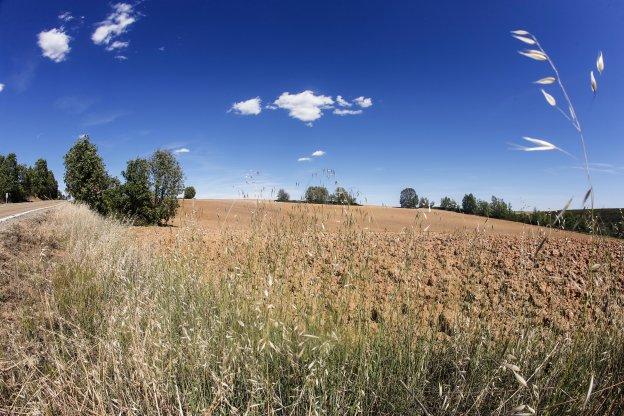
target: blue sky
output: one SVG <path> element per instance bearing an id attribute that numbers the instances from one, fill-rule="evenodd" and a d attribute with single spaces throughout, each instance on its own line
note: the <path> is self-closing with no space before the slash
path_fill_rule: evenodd
<path id="1" fill-rule="evenodd" d="M 196 186 L 199 197 L 268 196 L 282 186 L 298 199 L 309 184 L 342 185 L 357 192 L 362 203 L 397 205 L 400 189 L 409 186 L 437 201 L 446 194 L 459 200 L 467 191 L 487 200 L 493 194 L 512 202 L 514 208 L 559 208 L 573 195 L 576 207 L 587 189 L 577 133 L 563 116 L 550 107 L 533 81 L 552 74 L 545 64 L 518 55 L 525 45 L 509 36 L 510 30 L 525 29 L 536 35 L 558 66 L 584 128 L 588 146 L 597 207 L 624 207 L 624 82 L 623 3 L 615 1 L 485 1 L 481 2 L 347 1 L 184 1 L 109 2 L 2 0 L 0 8 L 0 153 L 16 152 L 22 162 L 31 163 L 44 156 L 60 180 L 63 174 L 62 156 L 81 133 L 88 133 L 98 146 L 110 173 L 119 175 L 128 159 L 148 155 L 157 148 L 187 149 L 177 155 L 184 168 L 187 184 Z M 578 157 L 574 159 L 558 151 L 528 152 L 510 150 L 509 142 L 522 144 L 523 135 L 545 139 Z M 599 93 L 594 98 L 590 89 L 589 70 L 596 72 Z M 605 71 L 599 76 L 594 65 L 600 50 L 604 53 Z M 553 84 L 544 87 L 561 103 L 564 99 Z"/>

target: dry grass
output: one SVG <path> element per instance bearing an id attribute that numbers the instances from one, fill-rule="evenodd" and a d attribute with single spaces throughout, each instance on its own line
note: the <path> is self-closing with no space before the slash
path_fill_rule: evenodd
<path id="1" fill-rule="evenodd" d="M 278 222 L 267 219 L 260 204 L 246 232 L 225 227 L 210 238 L 191 222 L 158 244 L 140 239 L 124 225 L 100 218 L 83 207 L 67 206 L 50 215 L 46 222 L 12 230 L 13 235 L 64 236 L 61 248 L 39 260 L 42 266 L 12 275 L 32 284 L 30 311 L 12 324 L 12 335 L 3 342 L 0 413 L 17 414 L 443 414 L 510 414 L 513 408 L 534 409 L 541 414 L 560 414 L 570 411 L 596 415 L 615 414 L 624 405 L 621 274 L 621 247 L 591 242 L 581 250 L 586 256 L 574 275 L 583 271 L 579 315 L 562 319 L 560 325 L 537 321 L 526 297 L 541 275 L 530 270 L 541 267 L 520 244 L 518 261 L 528 276 L 524 286 L 508 286 L 502 297 L 486 300 L 490 292 L 474 290 L 460 308 L 470 286 L 443 276 L 455 266 L 473 284 L 506 279 L 496 272 L 483 248 L 492 241 L 482 236 L 436 236 L 412 229 L 399 234 L 379 234 L 357 227 L 347 211 L 339 228 L 329 232 L 316 215 L 293 215 Z M 448 246 L 457 250 L 452 264 L 433 269 L 440 275 L 430 288 L 426 266 L 445 259 L 427 256 Z M 508 333 L 492 323 L 496 312 L 516 308 L 503 319 L 511 321 Z M 479 316 L 479 308 L 487 303 L 504 305 L 489 316 Z M 35 252 L 55 240 L 36 237 L 33 244 Z M 17 265 L 24 250 L 6 261 Z M 594 261 L 601 267 L 590 273 Z M 440 238 L 435 249 L 427 246 Z"/>

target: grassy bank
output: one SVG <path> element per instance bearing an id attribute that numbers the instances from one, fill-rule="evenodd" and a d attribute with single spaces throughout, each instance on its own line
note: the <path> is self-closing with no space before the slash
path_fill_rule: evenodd
<path id="1" fill-rule="evenodd" d="M 214 249 L 206 250 L 206 238 L 191 225 L 178 229 L 165 246 L 136 238 L 124 225 L 100 217 L 80 206 L 67 206 L 27 229 L 16 230 L 48 243 L 58 252 L 50 269 L 25 269 L 34 288 L 5 345 L 0 392 L 0 413 L 17 414 L 294 414 L 512 414 L 519 405 L 529 406 L 514 413 L 563 414 L 567 412 L 594 415 L 616 414 L 624 405 L 624 348 L 620 326 L 606 320 L 596 327 L 564 331 L 529 324 L 520 309 L 513 330 L 499 332 L 475 319 L 446 319 L 436 313 L 425 318 L 415 290 L 400 282 L 388 293 L 385 306 L 371 307 L 370 281 L 374 266 L 359 258 L 371 243 L 366 235 L 348 225 L 328 238 L 319 219 L 292 218 L 278 225 L 263 223 L 261 209 L 246 237 L 225 229 L 212 241 Z M 418 247 L 412 246 L 392 261 L 407 270 Z M 312 267 L 326 254 L 326 264 L 339 263 L 341 272 Z M 417 233 L 400 237 L 417 243 Z M 52 236 L 61 236 L 60 246 L 54 246 Z M 424 325 L 432 315 L 436 325 Z"/>

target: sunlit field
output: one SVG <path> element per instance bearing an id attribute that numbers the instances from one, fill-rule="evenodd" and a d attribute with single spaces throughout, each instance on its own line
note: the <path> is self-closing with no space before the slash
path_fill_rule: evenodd
<path id="1" fill-rule="evenodd" d="M 208 215 L 185 205 L 172 227 L 137 228 L 101 218 L 84 207 L 68 205 L 40 220 L 17 225 L 4 242 L 2 261 L 21 277 L 19 287 L 8 289 L 7 296 L 17 297 L 1 313 L 11 318 L 3 336 L 1 403 L 6 413 L 59 414 L 499 414 L 521 413 L 560 414 L 570 411 L 597 415 L 614 414 L 624 405 L 622 324 L 624 312 L 622 242 L 614 239 L 554 236 L 537 256 L 533 255 L 540 240 L 536 230 L 501 236 L 484 227 L 442 232 L 424 231 L 426 220 L 415 219 L 400 230 L 380 231 L 361 224 L 380 224 L 374 214 L 385 209 L 296 206 L 284 208 L 273 203 L 239 201 L 240 205 L 206 223 Z M 27 287 L 32 301 L 24 304 L 16 300 Z M 16 313 L 15 307 L 28 309 L 28 314 Z M 240 217 L 251 208 L 242 227 Z"/>

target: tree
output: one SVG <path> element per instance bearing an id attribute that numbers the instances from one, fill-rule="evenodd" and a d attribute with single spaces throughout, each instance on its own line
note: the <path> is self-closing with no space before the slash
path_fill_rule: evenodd
<path id="1" fill-rule="evenodd" d="M 418 204 L 419 207 L 422 208 L 432 207 L 433 205 L 428 199 L 427 197 L 421 197 Z"/>
<path id="2" fill-rule="evenodd" d="M 354 205 L 356 202 L 356 198 L 349 192 L 345 188 L 341 187 L 337 187 L 335 191 L 331 196 L 331 202 L 336 204 L 347 205 Z"/>
<path id="3" fill-rule="evenodd" d="M 471 214 L 475 214 L 477 209 L 477 201 L 475 197 L 471 192 L 470 194 L 465 194 L 462 200 L 462 211 L 465 213 Z"/>
<path id="4" fill-rule="evenodd" d="M 447 196 L 446 196 L 441 199 L 440 204 L 440 208 L 445 210 L 456 211 L 459 209 L 457 202 L 451 198 Z"/>
<path id="5" fill-rule="evenodd" d="M 174 216 L 179 204 L 177 199 L 178 195 L 182 193 L 183 187 L 183 173 L 179 163 L 171 151 L 167 150 L 156 150 L 149 160 L 151 180 L 153 190 L 154 205 L 157 221 L 159 223 L 165 223 Z"/>
<path id="6" fill-rule="evenodd" d="M 91 142 L 88 135 L 82 135 L 67 153 L 64 158 L 65 172 L 64 178 L 67 187 L 67 191 L 76 201 L 83 202 L 96 211 L 102 214 L 107 214 L 107 205 L 104 199 L 104 193 L 111 186 L 111 182 L 106 170 L 103 162 L 97 151 L 97 147 Z"/>
<path id="7" fill-rule="evenodd" d="M 144 159 L 138 158 L 133 160 L 128 161 L 126 169 L 122 174 L 125 180 L 124 184 L 116 186 L 112 185 L 106 193 L 106 198 L 110 211 L 118 215 L 130 218 L 136 223 L 143 224 L 153 224 L 158 220 L 156 219 L 152 193 L 150 187 L 150 165 L 148 161 Z"/>
<path id="8" fill-rule="evenodd" d="M 284 189 L 280 189 L 277 194 L 276 201 L 281 202 L 287 202 L 290 200 L 290 196 Z"/>
<path id="9" fill-rule="evenodd" d="M 35 165 L 30 172 L 31 191 L 30 195 L 36 196 L 37 198 L 44 199 L 56 199 L 58 196 L 58 184 L 54 176 L 53 172 L 48 169 L 47 162 L 43 158 L 36 161 Z"/>
<path id="10" fill-rule="evenodd" d="M 503 199 L 492 196 L 490 206 L 490 215 L 494 218 L 498 218 L 507 219 L 512 216 L 513 212 L 511 208 L 511 204 L 506 203 Z"/>
<path id="11" fill-rule="evenodd" d="M 20 167 L 17 161 L 17 157 L 13 152 L 4 157 L 0 157 L 0 187 L 1 197 L 4 202 L 5 193 L 9 193 L 9 202 L 22 202 L 25 198 L 24 191 L 20 179 Z"/>
<path id="12" fill-rule="evenodd" d="M 325 187 L 321 186 L 309 186 L 306 191 L 304 196 L 305 200 L 309 203 L 316 203 L 321 204 L 326 203 L 329 199 L 329 192 Z"/>
<path id="13" fill-rule="evenodd" d="M 483 200 L 478 200 L 476 203 L 476 207 L 475 212 L 477 215 L 489 217 L 490 215 L 490 206 L 488 202 Z"/>
<path id="14" fill-rule="evenodd" d="M 403 208 L 416 208 L 419 201 L 418 196 L 413 188 L 406 188 L 401 191 L 400 198 L 400 206 Z"/>
<path id="15" fill-rule="evenodd" d="M 191 199 L 195 198 L 196 194 L 196 191 L 194 187 L 193 186 L 189 186 L 184 189 L 184 199 Z"/>

